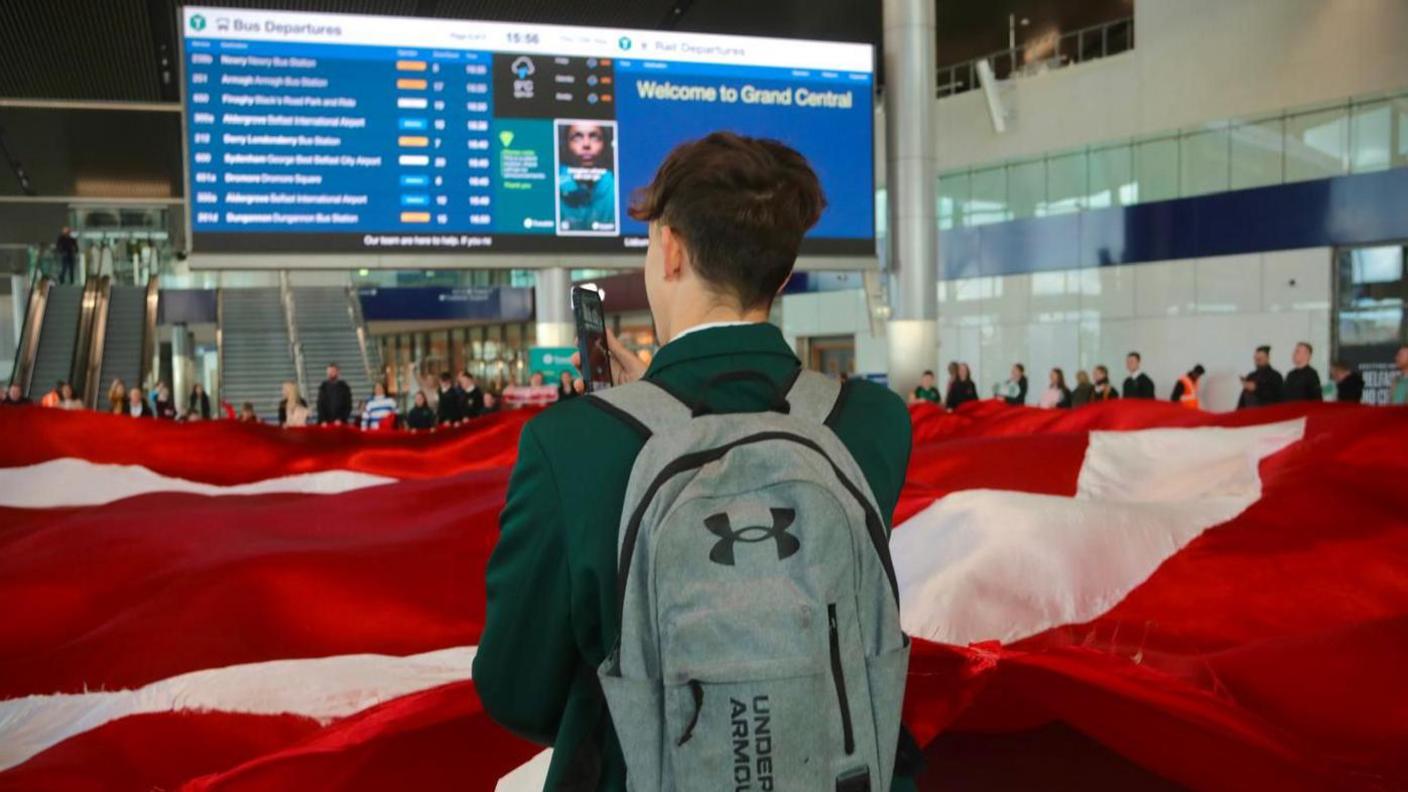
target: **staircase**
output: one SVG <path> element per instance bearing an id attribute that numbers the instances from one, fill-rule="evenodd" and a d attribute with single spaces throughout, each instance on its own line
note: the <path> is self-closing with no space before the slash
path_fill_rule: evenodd
<path id="1" fill-rule="evenodd" d="M 108 409 L 107 392 L 114 379 L 121 379 L 127 387 L 140 386 L 143 338 L 146 304 L 146 287 L 113 285 L 110 289 L 100 377 L 95 390 L 98 409 Z"/>
<path id="2" fill-rule="evenodd" d="M 250 402 L 262 420 L 276 420 L 282 385 L 286 381 L 298 382 L 288 334 L 279 288 L 230 288 L 221 291 L 221 317 L 222 391 L 218 398 L 231 404 L 238 413 L 243 402 Z M 303 394 L 311 406 L 314 395 Z"/>
<path id="3" fill-rule="evenodd" d="M 84 287 L 75 285 L 54 285 L 49 288 L 30 386 L 29 397 L 36 400 L 54 388 L 57 381 L 70 381 L 78 337 L 80 313 L 82 309 Z"/>
<path id="4" fill-rule="evenodd" d="M 327 365 L 332 362 L 339 364 L 340 376 L 348 385 L 353 395 L 353 405 L 370 398 L 373 385 L 364 365 L 357 333 L 357 324 L 348 290 L 343 287 L 294 287 L 293 292 L 294 316 L 298 337 L 303 349 L 305 372 L 308 379 L 310 407 L 316 412 L 317 387 L 325 378 Z"/>

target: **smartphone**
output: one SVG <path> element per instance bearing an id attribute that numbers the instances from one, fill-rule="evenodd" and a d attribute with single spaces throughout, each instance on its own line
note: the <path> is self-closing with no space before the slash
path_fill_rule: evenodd
<path id="1" fill-rule="evenodd" d="M 607 348 L 605 318 L 600 295 L 596 290 L 575 287 L 571 290 L 582 376 L 587 393 L 612 387 L 610 356 Z"/>

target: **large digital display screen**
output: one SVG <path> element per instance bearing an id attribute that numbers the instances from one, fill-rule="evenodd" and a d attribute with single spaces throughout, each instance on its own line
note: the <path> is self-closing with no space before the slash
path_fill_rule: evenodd
<path id="1" fill-rule="evenodd" d="M 782 140 L 806 155 L 820 177 L 830 205 L 803 245 L 804 255 L 874 256 L 873 50 L 870 45 L 644 31 L 412 18 L 236 10 L 188 6 L 182 12 L 183 108 L 192 252 L 203 253 L 621 253 L 646 247 L 646 226 L 627 216 L 632 192 L 648 183 L 667 152 L 680 143 L 722 129 Z"/>

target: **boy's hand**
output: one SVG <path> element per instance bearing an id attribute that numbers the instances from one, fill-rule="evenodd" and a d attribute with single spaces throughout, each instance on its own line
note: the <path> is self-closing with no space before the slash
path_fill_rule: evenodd
<path id="1" fill-rule="evenodd" d="M 606 335 L 607 349 L 611 362 L 613 385 L 621 385 L 641 379 L 647 369 L 647 365 L 637 356 L 622 344 L 611 330 L 607 328 Z M 579 352 L 574 352 L 571 357 L 572 363 L 579 371 L 583 370 Z M 577 378 L 574 382 L 574 389 L 579 393 L 584 392 L 585 387 L 582 378 Z"/>

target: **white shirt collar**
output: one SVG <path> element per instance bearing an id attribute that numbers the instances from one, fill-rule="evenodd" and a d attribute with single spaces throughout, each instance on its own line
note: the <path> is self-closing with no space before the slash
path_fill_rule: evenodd
<path id="1" fill-rule="evenodd" d="M 740 321 L 721 321 L 696 325 L 686 329 L 677 334 L 670 342 L 670 344 L 690 334 L 700 331 L 711 329 L 726 327 L 762 324 L 758 322 Z"/>

